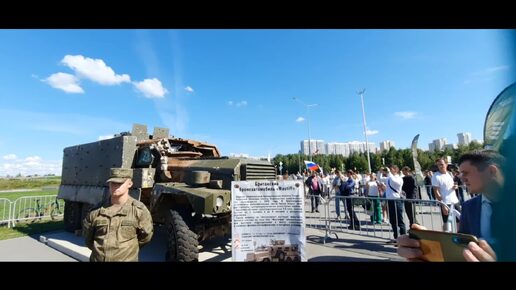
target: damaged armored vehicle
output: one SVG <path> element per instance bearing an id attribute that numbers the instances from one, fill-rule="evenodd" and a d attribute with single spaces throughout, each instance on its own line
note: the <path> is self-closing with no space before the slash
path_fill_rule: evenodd
<path id="1" fill-rule="evenodd" d="M 166 261 L 198 261 L 199 243 L 217 237 L 230 236 L 231 226 L 231 181 L 245 180 L 275 179 L 275 167 L 266 161 L 242 158 L 221 157 L 217 147 L 206 143 L 169 136 L 169 129 L 155 128 L 152 135 L 147 134 L 147 126 L 135 124 L 131 132 L 118 133 L 114 138 L 64 148 L 62 175 L 62 182 L 59 189 L 58 197 L 65 200 L 64 220 L 65 230 L 73 232 L 81 229 L 82 220 L 92 207 L 109 198 L 110 193 L 106 181 L 110 173 L 110 168 L 128 168 L 133 170 L 133 186 L 128 194 L 144 203 L 150 210 L 155 226 L 164 225 L 167 230 L 168 239 L 165 257 Z"/>

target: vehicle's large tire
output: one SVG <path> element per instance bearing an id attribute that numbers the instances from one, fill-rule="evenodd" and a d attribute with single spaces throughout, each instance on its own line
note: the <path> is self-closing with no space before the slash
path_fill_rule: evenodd
<path id="1" fill-rule="evenodd" d="M 63 219 L 64 223 L 64 227 L 66 231 L 70 232 L 74 232 L 77 230 L 81 229 L 82 226 L 81 221 L 81 216 L 82 204 L 78 202 L 66 201 L 65 202 L 64 215 Z"/>
<path id="2" fill-rule="evenodd" d="M 194 262 L 198 261 L 198 242 L 197 235 L 188 228 L 181 215 L 176 210 L 170 210 L 167 216 L 166 222 L 168 238 L 166 257 L 165 255 L 166 261 L 179 262 Z"/>

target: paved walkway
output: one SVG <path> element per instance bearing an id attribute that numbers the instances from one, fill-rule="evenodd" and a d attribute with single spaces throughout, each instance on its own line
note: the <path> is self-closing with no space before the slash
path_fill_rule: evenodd
<path id="1" fill-rule="evenodd" d="M 327 221 L 336 232 L 326 235 L 324 228 L 325 221 L 324 212 L 318 213 L 306 213 L 306 227 L 305 231 L 307 242 L 305 247 L 307 260 L 311 262 L 334 261 L 403 261 L 396 253 L 396 248 L 392 245 L 385 243 L 393 237 L 389 224 L 373 225 L 367 222 L 368 217 L 358 205 L 356 211 L 362 224 L 361 231 L 346 230 L 349 221 L 338 221 L 332 218 Z M 85 247 L 82 237 L 63 231 L 44 234 L 43 240 L 47 245 L 38 241 L 39 237 L 32 238 L 27 237 L 3 241 L 0 241 L 0 261 L 68 261 L 72 260 L 87 261 L 91 251 Z M 231 245 L 229 241 L 220 239 L 205 244 L 200 250 L 199 261 L 204 262 L 231 261 Z M 163 226 L 157 226 L 153 240 L 140 251 L 139 261 L 164 261 L 164 255 L 166 251 L 166 234 Z M 441 215 L 429 208 L 423 208 L 425 219 L 420 214 L 419 218 L 439 225 Z M 331 204 L 329 216 L 335 217 L 334 206 Z M 321 211 L 325 207 L 321 206 Z"/>
<path id="2" fill-rule="evenodd" d="M 397 254 L 394 246 L 386 244 L 386 239 L 365 236 L 349 233 L 338 233 L 338 237 L 327 238 L 324 244 L 325 232 L 317 229 L 307 228 L 305 231 L 307 236 L 306 253 L 309 262 L 357 262 L 380 261 L 403 261 Z M 91 251 L 85 247 L 82 238 L 71 233 L 60 231 L 43 235 L 42 242 L 35 238 L 29 237 L 24 237 L 0 241 L 0 261 L 87 261 Z M 216 240 L 206 244 L 200 251 L 199 260 L 203 262 L 226 262 L 231 261 L 231 244 L 226 240 Z M 164 261 L 164 255 L 166 247 L 166 238 L 163 228 L 158 228 L 150 244 L 141 249 L 140 261 Z"/>
<path id="3" fill-rule="evenodd" d="M 64 254 L 61 252 L 47 246 L 36 238 L 28 236 L 22 237 L 5 240 L 0 241 L 0 261 L 77 261 L 77 260 Z"/>

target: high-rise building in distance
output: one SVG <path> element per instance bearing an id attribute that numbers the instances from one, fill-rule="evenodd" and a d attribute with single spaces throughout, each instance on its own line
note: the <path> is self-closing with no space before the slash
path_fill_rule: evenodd
<path id="1" fill-rule="evenodd" d="M 471 133 L 467 132 L 462 132 L 464 133 L 459 133 L 457 134 L 458 138 L 458 145 L 470 145 L 468 144 L 472 141 L 471 137 Z"/>
<path id="2" fill-rule="evenodd" d="M 395 147 L 395 143 L 393 141 L 389 140 L 385 140 L 385 141 L 380 142 L 380 151 L 388 151 L 391 147 Z"/>

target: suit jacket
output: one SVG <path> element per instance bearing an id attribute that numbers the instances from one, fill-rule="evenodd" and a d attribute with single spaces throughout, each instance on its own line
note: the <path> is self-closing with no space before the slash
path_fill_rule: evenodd
<path id="1" fill-rule="evenodd" d="M 411 175 L 407 175 L 402 178 L 403 180 L 402 191 L 404 191 L 406 196 L 406 198 L 411 199 L 417 198 L 417 192 L 415 178 Z"/>
<path id="2" fill-rule="evenodd" d="M 481 237 L 480 224 L 481 215 L 482 195 L 477 195 L 477 196 L 463 203 L 462 208 L 461 217 L 459 227 L 459 232 L 462 233 L 474 235 L 477 237 Z"/>

